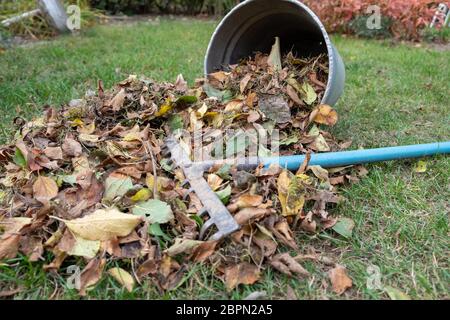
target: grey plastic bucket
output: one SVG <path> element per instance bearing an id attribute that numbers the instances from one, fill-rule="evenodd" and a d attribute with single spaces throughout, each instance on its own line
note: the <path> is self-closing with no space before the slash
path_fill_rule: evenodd
<path id="1" fill-rule="evenodd" d="M 345 69 L 344 64 L 337 50 L 332 43 L 320 19 L 303 3 L 293 0 L 247 0 L 235 7 L 220 23 L 216 29 L 210 41 L 206 55 L 204 69 L 206 74 L 223 69 L 232 64 L 236 64 L 242 59 L 250 56 L 258 51 L 269 53 L 275 37 L 280 37 L 281 48 L 284 53 L 293 50 L 298 56 L 305 57 L 326 53 L 329 59 L 329 76 L 327 86 L 322 103 L 332 105 L 336 103 L 343 92 L 345 81 Z"/>
<path id="2" fill-rule="evenodd" d="M 38 3 L 41 10 L 47 18 L 48 22 L 61 33 L 65 33 L 70 32 L 69 28 L 67 27 L 67 23 L 68 17 L 65 10 L 63 4 L 58 0 L 39 0 Z"/>

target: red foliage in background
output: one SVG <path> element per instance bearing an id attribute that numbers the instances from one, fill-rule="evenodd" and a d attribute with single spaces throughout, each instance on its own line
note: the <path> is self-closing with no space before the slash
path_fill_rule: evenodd
<path id="1" fill-rule="evenodd" d="M 369 6 L 376 5 L 380 7 L 382 15 L 390 18 L 392 22 L 391 33 L 397 38 L 412 40 L 418 40 L 420 37 L 420 30 L 430 23 L 435 13 L 438 4 L 443 2 L 450 6 L 450 1 L 420 0 L 302 0 L 307 5 L 319 16 L 330 32 L 349 32 L 349 22 L 356 17 L 369 14 L 366 11 Z"/>

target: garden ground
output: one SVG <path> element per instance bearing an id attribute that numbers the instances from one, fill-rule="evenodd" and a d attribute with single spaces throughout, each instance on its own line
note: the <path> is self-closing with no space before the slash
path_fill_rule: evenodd
<path id="1" fill-rule="evenodd" d="M 241 287 L 227 294 L 223 284 L 207 266 L 193 266 L 177 289 L 167 293 L 162 298 L 171 299 L 241 299 L 254 291 L 266 291 L 269 298 L 285 298 L 288 290 L 301 299 L 346 298 L 351 299 L 385 299 L 389 297 L 384 289 L 368 289 L 367 282 L 371 266 L 380 267 L 382 287 L 394 287 L 414 299 L 449 298 L 450 269 L 448 256 L 449 240 L 448 215 L 450 211 L 450 157 L 442 156 L 427 160 L 427 172 L 419 174 L 414 171 L 416 160 L 368 165 L 369 175 L 359 183 L 345 187 L 342 191 L 347 200 L 334 209 L 334 213 L 352 218 L 356 224 L 352 237 L 347 240 L 328 231 L 313 236 L 298 234 L 298 246 L 305 252 L 312 248 L 319 252 L 332 257 L 347 268 L 349 276 L 353 279 L 353 287 L 340 297 L 332 293 L 325 269 L 317 262 L 304 264 L 311 274 L 309 279 L 289 279 L 269 269 L 265 270 L 263 280 L 254 286 Z M 12 121 L 17 115 L 28 118 L 39 113 L 43 104 L 59 105 L 81 96 L 89 89 L 95 89 L 98 78 L 108 87 L 132 74 L 143 75 L 159 80 L 174 81 L 180 72 L 192 83 L 195 78 L 202 75 L 203 58 L 209 38 L 217 22 L 207 21 L 162 19 L 161 22 L 100 26 L 84 31 L 80 35 L 61 37 L 53 41 L 12 49 L 0 54 L 0 108 L 3 117 L 0 126 L 1 141 L 5 142 L 12 133 Z M 427 48 L 413 48 L 408 45 L 395 45 L 387 41 L 370 41 L 336 36 L 332 38 L 346 63 L 347 73 L 346 92 L 336 107 L 341 119 L 332 131 L 339 139 L 353 139 L 353 148 L 366 148 L 450 140 L 450 103 L 448 99 L 448 87 L 450 79 L 450 51 Z M 58 275 L 45 273 L 42 268 L 43 263 L 29 263 L 24 256 L 0 264 L 0 291 L 20 288 L 15 298 L 39 299 L 48 298 L 78 298 L 77 292 L 67 288 L 67 263 Z M 88 294 L 90 298 L 143 298 L 156 299 L 161 297 L 151 282 L 145 282 L 130 294 L 111 278 L 107 276 Z"/>

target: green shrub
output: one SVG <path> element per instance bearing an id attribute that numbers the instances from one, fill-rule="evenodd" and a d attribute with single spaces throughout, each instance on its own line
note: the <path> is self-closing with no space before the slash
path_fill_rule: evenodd
<path id="1" fill-rule="evenodd" d="M 182 14 L 193 15 L 203 13 L 214 15 L 223 15 L 233 8 L 233 7 L 241 1 L 238 0 L 90 0 L 91 5 L 96 8 L 102 10 L 115 14 L 120 12 L 128 14 L 141 14 L 152 13 L 175 14 Z"/>
<path id="2" fill-rule="evenodd" d="M 102 10 L 115 14 L 120 12 L 129 14 L 134 13 L 147 13 L 152 11 L 155 7 L 155 2 L 161 2 L 163 1 L 147 0 L 90 0 L 91 5 L 96 8 Z"/>
<path id="3" fill-rule="evenodd" d="M 432 28 L 428 27 L 422 30 L 422 37 L 425 41 L 429 42 L 433 42 L 446 43 L 450 42 L 450 27 L 444 27 L 440 29 Z"/>

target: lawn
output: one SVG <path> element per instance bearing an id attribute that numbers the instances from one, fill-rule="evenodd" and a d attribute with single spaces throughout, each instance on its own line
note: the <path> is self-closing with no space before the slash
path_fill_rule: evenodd
<path id="1" fill-rule="evenodd" d="M 107 275 L 88 296 L 92 298 L 201 299 L 241 299 L 251 292 L 264 290 L 273 299 L 284 299 L 289 285 L 299 299 L 388 299 L 385 289 L 369 289 L 367 283 L 371 267 L 376 266 L 380 269 L 382 286 L 395 288 L 414 299 L 449 298 L 450 268 L 449 263 L 450 157 L 441 156 L 427 160 L 427 172 L 420 174 L 413 171 L 415 160 L 368 165 L 369 175 L 359 183 L 344 187 L 342 192 L 347 200 L 332 211 L 353 219 L 356 224 L 352 238 L 345 240 L 328 231 L 311 237 L 299 232 L 298 243 L 303 252 L 311 248 L 333 257 L 347 268 L 349 276 L 353 279 L 353 287 L 340 297 L 332 293 L 325 267 L 318 263 L 309 263 L 304 265 L 313 275 L 307 279 L 289 279 L 267 268 L 264 273 L 264 280 L 255 286 L 241 287 L 228 294 L 222 282 L 216 278 L 207 266 L 193 266 L 178 289 L 160 296 L 150 281 L 144 283 L 130 294 Z M 3 142 L 12 134 L 12 120 L 18 116 L 29 118 L 40 111 L 41 106 L 47 104 L 58 105 L 83 95 L 86 90 L 95 88 L 98 79 L 103 79 L 106 88 L 123 79 L 129 74 L 145 75 L 159 80 L 174 81 L 178 73 L 182 73 L 191 83 L 202 74 L 203 59 L 207 44 L 216 23 L 209 21 L 163 20 L 158 25 L 146 23 L 96 27 L 74 37 L 62 37 L 53 41 L 12 49 L 0 55 L 0 107 L 3 118 L 0 124 L 0 135 Z M 341 119 L 333 131 L 340 139 L 353 139 L 353 148 L 365 148 L 450 140 L 450 102 L 448 98 L 448 87 L 450 80 L 450 52 L 395 44 L 388 41 L 373 41 L 334 37 L 334 41 L 346 63 L 347 73 L 346 92 L 336 107 Z M 15 295 L 15 299 L 78 298 L 76 291 L 67 289 L 67 263 L 59 275 L 46 273 L 41 269 L 44 262 L 31 264 L 23 256 L 0 264 L 0 289 L 20 287 L 22 291 Z"/>

